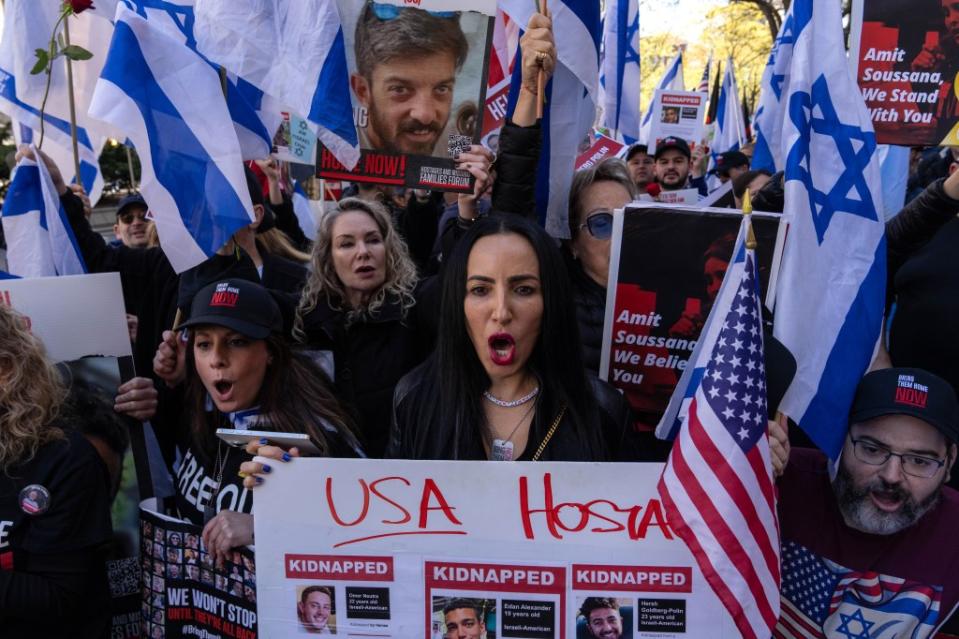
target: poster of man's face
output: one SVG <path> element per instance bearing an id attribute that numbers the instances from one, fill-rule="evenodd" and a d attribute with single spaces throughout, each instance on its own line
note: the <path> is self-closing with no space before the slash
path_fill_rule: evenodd
<path id="1" fill-rule="evenodd" d="M 496 6 L 495 0 L 472 0 L 466 3 L 449 0 L 421 0 L 412 6 L 402 0 L 365 1 L 337 0 L 343 23 L 355 123 L 364 157 L 353 174 L 360 180 L 395 184 L 399 176 L 406 186 L 447 190 L 466 190 L 457 182 L 444 185 L 442 172 L 438 177 L 431 168 L 453 169 L 449 149 L 477 139 L 481 109 L 485 98 L 488 52 Z M 406 155 L 405 164 L 365 161 L 369 154 Z M 321 160 L 319 172 L 324 173 L 324 164 Z"/>

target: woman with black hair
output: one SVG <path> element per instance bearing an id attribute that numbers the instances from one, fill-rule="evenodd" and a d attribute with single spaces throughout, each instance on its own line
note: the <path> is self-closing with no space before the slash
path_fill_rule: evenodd
<path id="1" fill-rule="evenodd" d="M 563 261 L 551 238 L 537 225 L 513 215 L 494 215 L 477 221 L 457 245 L 445 266 L 438 344 L 431 358 L 400 380 L 393 399 L 394 417 L 387 457 L 419 459 L 552 460 L 579 461 L 638 460 L 640 455 L 632 432 L 624 399 L 608 385 L 586 374 L 582 364 L 576 318 Z"/>
<path id="2" fill-rule="evenodd" d="M 333 393 L 332 384 L 319 366 L 305 354 L 294 352 L 282 336 L 283 324 L 280 309 L 268 291 L 259 285 L 244 279 L 219 281 L 200 290 L 193 299 L 190 320 L 182 325 L 189 333 L 186 354 L 185 426 L 176 434 L 182 457 L 176 476 L 176 506 L 181 517 L 203 528 L 204 543 L 215 556 L 224 555 L 233 547 L 253 543 L 252 499 L 238 473 L 241 464 L 249 459 L 249 455 L 222 442 L 215 435 L 218 428 L 274 431 L 280 433 L 306 433 L 323 456 L 363 457 L 350 417 L 342 408 Z"/>

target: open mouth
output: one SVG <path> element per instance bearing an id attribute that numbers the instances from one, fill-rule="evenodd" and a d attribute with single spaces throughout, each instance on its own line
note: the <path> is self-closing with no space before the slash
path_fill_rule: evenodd
<path id="1" fill-rule="evenodd" d="M 488 340 L 489 350 L 491 359 L 494 364 L 502 366 L 507 366 L 513 363 L 515 356 L 515 340 L 509 333 L 498 333 L 491 336 Z"/>
<path id="2" fill-rule="evenodd" d="M 870 496 L 875 506 L 881 510 L 887 512 L 896 512 L 902 505 L 903 499 L 898 491 L 890 491 L 874 490 L 870 492 Z"/>
<path id="3" fill-rule="evenodd" d="M 233 393 L 234 383 L 227 380 L 218 380 L 213 384 L 217 400 L 224 401 L 229 401 L 232 397 Z"/>
<path id="4" fill-rule="evenodd" d="M 374 274 L 376 270 L 374 266 L 366 265 L 365 266 L 361 266 L 355 269 L 355 273 L 360 276 L 365 277 Z"/>

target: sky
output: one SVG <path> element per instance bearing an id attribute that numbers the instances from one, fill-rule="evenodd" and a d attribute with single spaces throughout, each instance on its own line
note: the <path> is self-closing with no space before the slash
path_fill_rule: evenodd
<path id="1" fill-rule="evenodd" d="M 640 16 L 640 30 L 641 36 L 649 36 L 664 32 L 671 32 L 687 42 L 694 42 L 698 40 L 703 28 L 705 14 L 714 7 L 727 4 L 727 0 L 647 0 L 641 3 Z"/>

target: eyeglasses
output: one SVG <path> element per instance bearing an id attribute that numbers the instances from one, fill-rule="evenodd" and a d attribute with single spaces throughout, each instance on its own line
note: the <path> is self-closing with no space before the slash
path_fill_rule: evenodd
<path id="1" fill-rule="evenodd" d="M 379 20 L 386 21 L 395 19 L 400 15 L 400 11 L 405 8 L 396 5 L 374 2 L 369 2 L 374 14 Z M 452 18 L 457 16 L 457 13 L 453 11 L 427 11 L 429 14 L 439 18 Z"/>
<path id="2" fill-rule="evenodd" d="M 849 437 L 852 442 L 855 456 L 858 460 L 866 464 L 876 466 L 882 466 L 893 456 L 899 457 L 903 472 L 909 475 L 921 478 L 933 478 L 945 463 L 944 461 L 919 455 L 894 453 L 887 448 L 869 440 L 855 439 L 850 435 Z"/>
<path id="3" fill-rule="evenodd" d="M 600 211 L 594 213 L 588 217 L 585 222 L 577 227 L 580 231 L 585 227 L 593 237 L 599 240 L 607 240 L 611 238 L 613 227 L 613 214 L 609 211 Z"/>
<path id="4" fill-rule="evenodd" d="M 135 219 L 142 221 L 147 221 L 147 213 L 148 212 L 144 211 L 139 213 L 129 212 L 124 213 L 119 216 L 119 220 L 123 223 L 128 225 L 133 223 Z"/>

